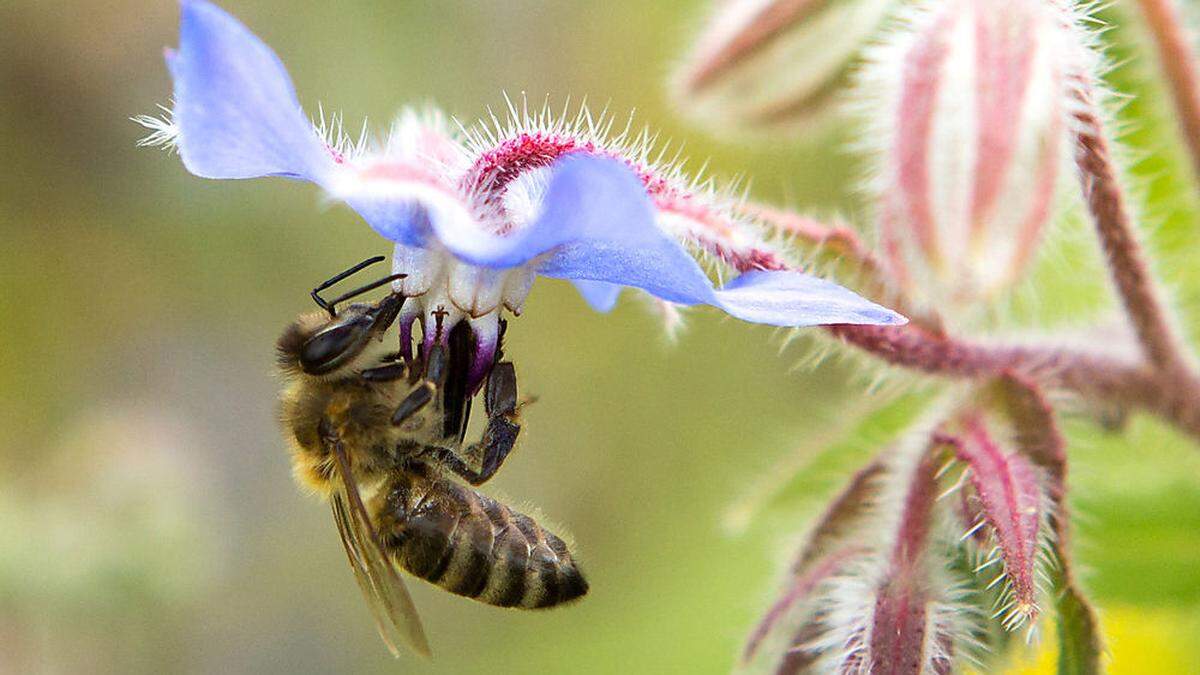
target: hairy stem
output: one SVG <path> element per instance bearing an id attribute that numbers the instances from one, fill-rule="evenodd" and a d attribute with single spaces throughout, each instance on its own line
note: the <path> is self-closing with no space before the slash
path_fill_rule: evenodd
<path id="1" fill-rule="evenodd" d="M 972 342 L 943 335 L 934 335 L 913 326 L 889 327 L 837 325 L 827 329 L 836 337 L 889 363 L 933 375 L 967 379 L 1002 375 L 1009 372 L 1029 377 L 1043 387 L 1073 393 L 1086 400 L 1113 405 L 1125 410 L 1142 410 L 1159 416 L 1200 442 L 1200 379 L 1193 376 L 1168 376 L 1153 368 L 1114 357 L 1083 353 L 1063 348 L 991 345 Z"/>
<path id="2" fill-rule="evenodd" d="M 1182 130 L 1184 139 L 1190 152 L 1196 177 L 1200 179 L 1200 70 L 1186 31 L 1186 27 L 1174 0 L 1137 0 L 1147 28 L 1158 52 L 1158 59 L 1171 95 Z"/>
<path id="3" fill-rule="evenodd" d="M 1100 239 L 1115 286 L 1150 364 L 1163 372 L 1182 377 L 1189 370 L 1181 341 L 1173 329 L 1159 291 L 1149 270 L 1143 249 L 1139 243 L 1099 114 L 1093 99 L 1090 81 L 1081 75 L 1075 78 L 1074 96 L 1079 107 L 1074 114 L 1077 125 L 1075 132 L 1076 156 L 1084 198 Z"/>
<path id="4" fill-rule="evenodd" d="M 1041 387 L 1072 393 L 1087 401 L 1104 404 L 1125 411 L 1146 411 L 1160 417 L 1200 442 L 1200 377 L 1186 368 L 1184 358 L 1166 321 L 1132 230 L 1096 116 L 1082 126 L 1093 133 L 1080 132 L 1080 160 L 1089 199 L 1123 299 L 1146 348 L 1159 356 L 1148 364 L 1061 348 L 983 344 L 956 337 L 944 331 L 934 316 L 932 324 L 917 320 L 905 326 L 836 325 L 826 328 L 833 336 L 888 363 L 932 375 L 962 379 L 996 377 L 1009 372 L 1030 378 Z M 885 272 L 868 248 L 849 229 L 829 227 L 811 219 L 763 207 L 747 207 L 753 214 L 808 242 L 833 246 L 874 282 L 887 283 Z M 754 268 L 742 260 L 730 258 L 726 261 L 741 272 Z"/>

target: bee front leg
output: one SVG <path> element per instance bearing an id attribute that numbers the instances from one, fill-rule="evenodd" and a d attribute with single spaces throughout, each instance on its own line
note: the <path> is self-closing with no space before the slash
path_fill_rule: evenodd
<path id="1" fill-rule="evenodd" d="M 408 367 L 403 363 L 389 362 L 384 365 L 362 370 L 360 376 L 365 380 L 372 382 L 387 382 L 408 378 Z"/>
<path id="2" fill-rule="evenodd" d="M 425 378 L 400 402 L 391 419 L 393 426 L 402 424 L 432 401 L 436 392 L 445 382 L 448 356 L 445 347 L 439 343 L 435 343 L 430 350 L 425 369 Z"/>

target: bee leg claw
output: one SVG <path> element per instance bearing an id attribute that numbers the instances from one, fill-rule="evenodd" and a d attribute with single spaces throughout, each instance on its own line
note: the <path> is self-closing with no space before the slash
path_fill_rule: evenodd
<path id="1" fill-rule="evenodd" d="M 474 444 L 468 448 L 467 453 L 473 456 L 483 455 L 481 470 L 473 481 L 470 477 L 463 476 L 474 485 L 478 485 L 490 479 L 499 469 L 514 447 L 520 430 L 520 425 L 505 417 L 490 418 L 480 443 Z"/>

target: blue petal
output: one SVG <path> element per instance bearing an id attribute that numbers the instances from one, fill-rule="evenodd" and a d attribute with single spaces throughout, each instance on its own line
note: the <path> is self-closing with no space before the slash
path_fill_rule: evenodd
<path id="1" fill-rule="evenodd" d="M 615 307 L 622 287 L 618 285 L 606 282 L 585 280 L 574 280 L 573 284 L 587 303 L 597 312 L 608 313 Z"/>
<path id="2" fill-rule="evenodd" d="M 655 215 L 641 180 L 625 163 L 614 159 L 578 154 L 565 157 L 556 163 L 542 202 L 540 216 L 513 237 L 480 237 L 477 232 L 450 232 L 435 221 L 439 239 L 457 255 L 473 263 L 491 266 L 516 266 L 548 253 L 538 264 L 538 273 L 552 277 L 603 282 L 641 288 L 661 298 L 690 304 L 712 296 L 711 282 L 686 250 L 657 226 Z"/>
<path id="3" fill-rule="evenodd" d="M 333 166 L 333 160 L 302 111 L 286 69 L 273 51 L 230 15 L 205 0 L 183 0 L 179 51 L 167 59 L 174 82 L 174 119 L 179 128 L 179 148 L 184 165 L 195 175 L 210 178 L 245 178 L 273 175 L 320 181 Z"/>
<path id="4" fill-rule="evenodd" d="M 522 265 L 547 252 L 554 251 L 551 257 L 540 265 L 539 271 L 551 276 L 602 281 L 641 287 L 666 297 L 677 288 L 698 292 L 709 285 L 707 279 L 684 248 L 657 227 L 654 213 L 641 181 L 625 163 L 616 159 L 573 153 L 557 161 L 542 200 L 539 216 L 512 236 L 496 236 L 481 233 L 476 225 L 465 219 L 431 217 L 429 221 L 439 241 L 464 261 L 491 267 L 512 267 Z"/>
<path id="5" fill-rule="evenodd" d="M 784 271 L 752 271 L 743 274 L 716 292 L 716 305 L 734 317 L 747 321 L 779 326 L 802 326 L 836 324 L 861 324 L 898 325 L 908 322 L 903 316 L 869 301 L 834 283 L 798 272 Z"/>
<path id="6" fill-rule="evenodd" d="M 620 285 L 641 288 L 660 298 L 685 305 L 704 304 L 715 306 L 742 320 L 780 326 L 804 326 L 830 324 L 903 324 L 907 319 L 836 284 L 795 271 L 748 271 L 718 291 L 704 272 L 682 246 L 659 228 L 641 180 L 624 164 L 614 160 L 581 156 L 562 159 L 547 190 L 541 218 L 532 226 L 575 236 L 554 250 L 538 268 L 542 275 L 575 280 L 588 303 L 604 312 L 613 306 Z"/>
<path id="7" fill-rule="evenodd" d="M 488 236 L 479 230 L 477 220 L 463 205 L 446 196 L 408 194 L 363 196 L 332 190 L 338 196 L 363 218 L 377 233 L 393 242 L 406 246 L 420 248 L 436 247 L 439 237 L 435 231 L 435 222 L 442 231 L 475 231 L 478 236 Z M 456 221 L 463 221 L 461 225 L 456 225 Z"/>
<path id="8" fill-rule="evenodd" d="M 430 192 L 421 196 L 343 197 L 382 235 L 409 246 L 429 246 L 434 239 L 463 261 L 486 267 L 506 268 L 520 266 L 544 255 L 537 268 L 539 273 L 553 277 L 604 282 L 641 288 L 662 298 L 691 304 L 713 299 L 711 282 L 684 248 L 660 229 L 640 178 L 624 163 L 615 159 L 574 153 L 557 161 L 542 200 L 540 215 L 513 235 L 497 236 L 481 231 L 477 221 L 458 203 Z M 602 306 L 614 303 L 611 289 L 602 298 Z"/>

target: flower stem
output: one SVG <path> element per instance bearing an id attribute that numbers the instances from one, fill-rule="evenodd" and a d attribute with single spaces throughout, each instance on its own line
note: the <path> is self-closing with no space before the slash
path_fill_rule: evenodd
<path id="1" fill-rule="evenodd" d="M 1150 364 L 1161 371 L 1176 374 L 1188 373 L 1188 365 L 1182 349 L 1182 343 L 1173 330 L 1160 294 L 1147 265 L 1144 252 L 1138 240 L 1092 93 L 1090 82 L 1085 76 L 1077 76 L 1073 94 L 1079 107 L 1074 114 L 1077 125 L 1075 132 L 1076 154 L 1084 198 L 1100 239 L 1115 286 Z"/>
<path id="2" fill-rule="evenodd" d="M 1080 158 L 1086 192 L 1120 292 L 1148 354 L 1158 355 L 1149 364 L 1058 347 L 1019 346 L 978 343 L 949 334 L 934 317 L 931 322 L 916 320 L 905 326 L 834 325 L 826 328 L 833 336 L 890 364 L 938 376 L 960 379 L 1001 376 L 1007 372 L 1030 378 L 1042 388 L 1071 392 L 1088 401 L 1105 404 L 1123 411 L 1144 411 L 1158 416 L 1200 442 L 1200 376 L 1186 367 L 1186 362 L 1168 325 L 1133 233 L 1104 139 L 1099 133 L 1098 118 L 1084 116 L 1079 134 Z M 795 214 L 754 206 L 746 209 L 784 231 L 809 242 L 830 245 L 866 275 L 871 285 L 887 282 L 886 273 L 866 246 L 849 229 L 832 227 Z M 741 272 L 754 268 L 743 259 L 728 257 L 726 261 Z"/>
<path id="3" fill-rule="evenodd" d="M 1200 180 L 1200 69 L 1186 33 L 1186 27 L 1174 0 L 1137 0 L 1147 28 L 1158 52 L 1159 61 L 1174 103 L 1185 141 L 1190 151 L 1196 177 Z"/>
<path id="4" fill-rule="evenodd" d="M 1134 232 L 1097 114 L 1084 87 L 1078 88 L 1085 105 L 1077 113 L 1078 159 L 1085 193 L 1120 294 L 1149 360 L 1149 364 L 1058 347 L 1015 346 L 977 343 L 948 334 L 936 314 L 914 312 L 900 296 L 885 267 L 851 229 L 827 225 L 813 219 L 771 207 L 753 204 L 743 207 L 744 212 L 808 243 L 829 247 L 864 277 L 864 292 L 909 314 L 913 321 L 909 325 L 892 327 L 841 325 L 827 327 L 832 335 L 890 364 L 938 376 L 962 379 L 999 376 L 1009 372 L 1029 377 L 1042 387 L 1070 392 L 1086 400 L 1128 411 L 1142 410 L 1158 416 L 1200 442 L 1200 378 L 1188 365 L 1179 341 L 1171 329 Z M 742 272 L 752 268 L 739 259 L 727 258 L 728 263 Z"/>
<path id="5" fill-rule="evenodd" d="M 980 344 L 944 335 L 933 335 L 913 325 L 894 327 L 837 325 L 828 328 L 833 335 L 891 364 L 939 376 L 969 379 L 1015 373 L 1031 378 L 1043 387 L 1074 393 L 1087 400 L 1113 405 L 1123 410 L 1142 410 L 1159 416 L 1196 440 L 1200 440 L 1200 380 L 1193 375 L 1167 375 L 1153 368 L 1114 357 L 1079 352 L 1061 348 Z"/>

